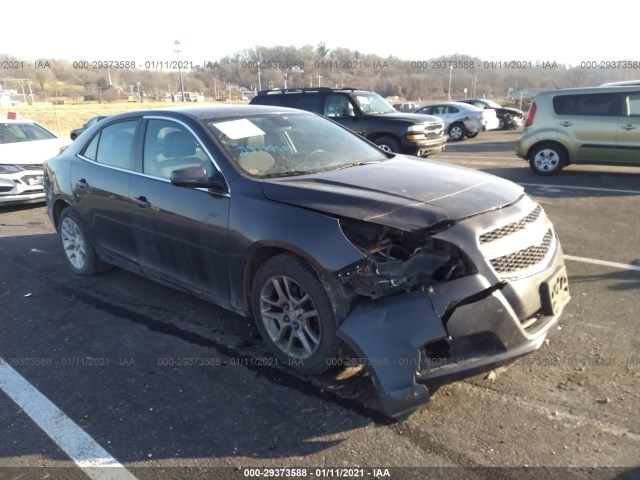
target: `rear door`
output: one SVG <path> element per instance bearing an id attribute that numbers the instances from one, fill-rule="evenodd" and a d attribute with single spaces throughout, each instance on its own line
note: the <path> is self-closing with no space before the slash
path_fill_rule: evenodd
<path id="1" fill-rule="evenodd" d="M 135 135 L 139 125 L 139 118 L 133 118 L 108 125 L 97 132 L 79 155 L 81 160 L 73 163 L 71 169 L 71 186 L 75 201 L 75 206 L 89 232 L 95 245 L 107 261 L 115 259 L 133 268 L 137 263 L 137 253 L 131 225 L 131 203 L 129 197 L 129 188 L 134 164 L 133 155 Z"/>
<path id="2" fill-rule="evenodd" d="M 566 137 L 564 141 L 575 146 L 576 156 L 570 160 L 576 163 L 585 163 L 615 163 L 615 151 L 618 132 L 618 118 L 621 114 L 619 98 L 617 93 L 561 95 L 555 97 L 553 101 L 554 110 L 557 116 L 556 124 L 558 135 Z"/>
<path id="3" fill-rule="evenodd" d="M 635 92 L 627 92 L 621 93 L 622 110 L 622 115 L 618 120 L 618 129 L 616 155 L 616 162 L 634 165 L 640 165 L 640 92 Z"/>

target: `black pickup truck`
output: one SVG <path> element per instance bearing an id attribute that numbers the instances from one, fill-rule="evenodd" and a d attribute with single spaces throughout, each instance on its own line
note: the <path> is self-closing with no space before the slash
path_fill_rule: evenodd
<path id="1" fill-rule="evenodd" d="M 440 118 L 428 115 L 398 112 L 383 98 L 378 93 L 357 89 L 306 88 L 300 89 L 265 90 L 259 92 L 249 103 L 256 105 L 272 105 L 302 109 L 324 115 L 366 138 L 386 151 L 426 157 L 444 150 L 447 140 L 443 122 Z"/>

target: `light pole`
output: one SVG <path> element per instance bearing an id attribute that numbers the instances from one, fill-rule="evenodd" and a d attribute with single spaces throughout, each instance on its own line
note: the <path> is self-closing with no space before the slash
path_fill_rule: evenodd
<path id="1" fill-rule="evenodd" d="M 137 85 L 137 89 L 138 103 L 141 103 L 140 86 L 140 82 L 136 82 Z"/>
<path id="2" fill-rule="evenodd" d="M 448 93 L 448 100 L 451 101 L 451 86 L 452 76 L 453 66 L 449 66 L 450 72 L 449 78 Z"/>
<path id="3" fill-rule="evenodd" d="M 181 101 L 185 103 L 185 96 L 183 78 L 181 70 L 181 65 L 180 58 L 179 54 L 181 53 L 180 45 L 180 41 L 176 40 L 174 42 L 174 51 L 177 55 L 178 63 L 179 74 L 181 90 Z"/>
<path id="4" fill-rule="evenodd" d="M 258 61 L 258 90 L 260 91 L 262 90 L 261 85 L 261 74 L 260 65 L 260 61 Z"/>

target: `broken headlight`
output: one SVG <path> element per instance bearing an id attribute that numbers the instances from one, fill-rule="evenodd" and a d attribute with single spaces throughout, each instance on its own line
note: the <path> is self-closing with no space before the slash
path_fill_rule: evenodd
<path id="1" fill-rule="evenodd" d="M 434 284 L 448 281 L 475 273 L 475 268 L 467 256 L 455 246 L 434 238 L 423 232 L 407 232 L 389 227 L 356 220 L 341 220 L 340 224 L 343 232 L 349 241 L 357 247 L 365 255 L 363 259 L 341 270 L 337 274 L 342 283 L 350 285 L 358 294 L 375 298 L 425 288 Z"/>

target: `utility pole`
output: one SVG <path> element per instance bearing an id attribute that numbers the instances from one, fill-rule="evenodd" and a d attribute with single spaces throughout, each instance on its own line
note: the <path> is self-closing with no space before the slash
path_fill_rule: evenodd
<path id="1" fill-rule="evenodd" d="M 175 45 L 174 51 L 177 55 L 178 63 L 179 76 L 181 89 L 181 101 L 185 103 L 185 96 L 183 78 L 181 70 L 181 65 L 180 58 L 179 54 L 181 53 L 180 45 L 180 41 L 176 40 L 174 42 L 174 47 Z"/>

